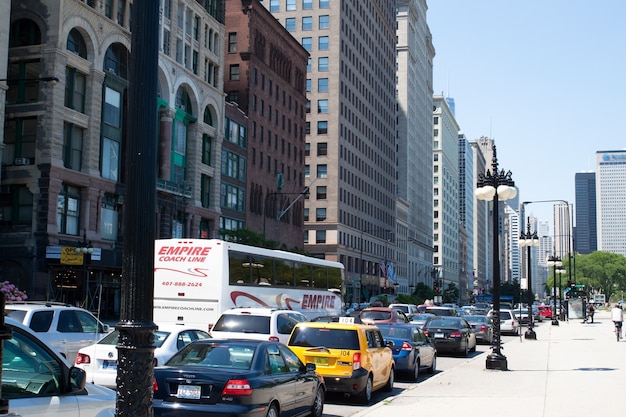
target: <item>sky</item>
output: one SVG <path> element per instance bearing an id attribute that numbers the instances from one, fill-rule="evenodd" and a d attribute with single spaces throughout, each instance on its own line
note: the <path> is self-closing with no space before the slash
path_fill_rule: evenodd
<path id="1" fill-rule="evenodd" d="M 495 140 L 499 169 L 510 170 L 519 192 L 519 201 L 565 200 L 575 205 L 574 173 L 595 171 L 595 151 L 626 149 L 625 127 L 621 122 L 626 120 L 626 0 L 597 0 L 592 2 L 580 0 L 428 0 L 427 19 L 436 53 L 433 71 L 434 94 L 454 98 L 456 120 L 469 141 L 487 135 Z M 552 223 L 552 203 L 535 203 L 526 206 L 526 214 Z"/>

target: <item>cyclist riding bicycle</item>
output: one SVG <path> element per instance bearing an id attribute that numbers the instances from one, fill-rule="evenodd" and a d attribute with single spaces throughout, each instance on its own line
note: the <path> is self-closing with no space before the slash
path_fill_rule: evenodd
<path id="1" fill-rule="evenodd" d="M 618 340 L 621 336 L 621 332 L 623 321 L 623 312 L 622 308 L 620 304 L 615 304 L 615 305 L 611 312 L 612 321 L 615 323 L 616 330 L 618 333 Z"/>

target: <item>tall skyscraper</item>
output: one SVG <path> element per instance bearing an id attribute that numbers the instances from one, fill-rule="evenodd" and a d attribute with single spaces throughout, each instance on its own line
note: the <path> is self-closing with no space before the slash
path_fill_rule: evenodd
<path id="1" fill-rule="evenodd" d="M 575 203 L 576 211 L 575 213 L 576 225 L 574 233 L 574 251 L 583 254 L 588 254 L 597 250 L 596 191 L 596 176 L 594 172 L 581 172 L 575 174 Z"/>
<path id="2" fill-rule="evenodd" d="M 473 251 L 474 278 L 477 282 L 478 293 L 482 293 L 482 288 L 487 288 L 487 280 L 491 275 L 492 265 L 490 261 L 489 241 L 491 222 L 488 221 L 489 217 L 489 202 L 475 198 L 473 198 L 473 224 L 472 228 L 474 233 Z M 471 141 L 473 160 L 473 169 L 472 178 L 475 186 L 479 173 L 486 173 L 486 164 L 485 157 L 480 147 L 476 141 Z"/>
<path id="3" fill-rule="evenodd" d="M 307 110 L 305 160 L 305 181 L 311 192 L 305 204 L 305 249 L 313 255 L 339 261 L 345 265 L 347 278 L 355 283 L 346 299 L 362 299 L 378 293 L 391 282 L 381 273 L 380 266 L 395 261 L 396 220 L 395 215 L 397 162 L 396 157 L 396 2 L 387 0 L 297 1 L 270 0 L 263 3 L 310 54 L 306 83 L 308 101 Z M 360 293 L 356 284 L 360 281 Z"/>
<path id="4" fill-rule="evenodd" d="M 458 137 L 459 159 L 459 271 L 459 284 L 460 298 L 461 302 L 469 302 L 471 294 L 473 290 L 474 272 L 474 254 L 475 250 L 474 245 L 474 215 L 474 201 L 477 200 L 474 195 L 475 184 L 474 173 L 474 152 L 472 146 L 463 133 L 460 133 Z"/>
<path id="5" fill-rule="evenodd" d="M 432 285 L 433 248 L 432 211 L 433 189 L 432 185 L 433 171 L 432 151 L 433 147 L 432 136 L 433 128 L 432 109 L 433 105 L 432 96 L 433 60 L 435 53 L 426 17 L 427 6 L 425 0 L 397 0 L 397 33 L 398 37 L 397 52 L 397 142 L 398 206 L 402 206 L 402 201 L 407 202 L 406 233 L 402 233 L 400 224 L 397 228 L 397 238 L 398 258 L 406 251 L 406 272 L 396 271 L 400 281 L 404 275 L 409 286 L 421 283 Z M 399 291 L 404 293 L 403 282 Z M 398 213 L 398 220 L 402 216 Z"/>
<path id="6" fill-rule="evenodd" d="M 626 209 L 624 203 L 626 199 L 626 150 L 615 150 L 611 151 L 596 151 L 596 197 L 598 250 L 617 254 L 626 255 Z"/>
<path id="7" fill-rule="evenodd" d="M 572 253 L 572 204 L 560 203 L 553 206 L 554 216 L 554 235 L 555 254 L 562 259 L 562 263 L 566 264 L 568 255 Z"/>

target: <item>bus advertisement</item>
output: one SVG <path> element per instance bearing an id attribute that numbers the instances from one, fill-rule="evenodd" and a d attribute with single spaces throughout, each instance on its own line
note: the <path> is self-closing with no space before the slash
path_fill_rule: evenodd
<path id="1" fill-rule="evenodd" d="M 186 324 L 211 328 L 222 312 L 232 307 L 267 307 L 296 310 L 301 312 L 309 319 L 324 315 L 340 315 L 343 307 L 341 290 L 345 289 L 343 264 L 289 252 L 254 247 L 215 239 L 164 239 L 155 241 L 154 300 L 154 310 L 153 319 L 155 323 L 167 323 Z"/>

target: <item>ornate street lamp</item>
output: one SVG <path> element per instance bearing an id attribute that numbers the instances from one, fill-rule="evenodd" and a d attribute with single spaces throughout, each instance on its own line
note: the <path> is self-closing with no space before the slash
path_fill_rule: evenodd
<path id="1" fill-rule="evenodd" d="M 493 205 L 493 244 L 493 311 L 492 315 L 494 332 L 492 351 L 486 358 L 486 369 L 507 370 L 507 359 L 501 352 L 500 297 L 500 279 L 499 228 L 499 201 L 511 199 L 517 195 L 517 191 L 514 186 L 514 182 L 511 177 L 511 171 L 505 172 L 504 170 L 498 171 L 498 166 L 495 143 L 492 147 L 492 169 L 478 175 L 477 187 L 475 191 L 476 198 L 487 201 L 492 201 Z"/>
<path id="2" fill-rule="evenodd" d="M 79 246 L 74 249 L 77 254 L 82 254 L 83 258 L 82 262 L 83 268 L 82 267 L 85 286 L 85 295 L 84 308 L 90 310 L 89 302 L 90 288 L 90 282 L 89 273 L 87 269 L 87 262 L 91 260 L 91 255 L 94 251 L 91 242 L 87 240 L 86 233 L 86 229 L 84 232 L 83 239 Z M 86 257 L 89 256 L 89 258 Z"/>
<path id="3" fill-rule="evenodd" d="M 562 264 L 561 259 L 555 255 L 548 257 L 547 262 L 547 267 L 553 267 L 553 310 L 552 325 L 559 325 L 557 314 L 557 294 L 556 281 L 557 267 L 560 267 Z"/>
<path id="4" fill-rule="evenodd" d="M 539 239 L 536 231 L 531 234 L 530 227 L 530 219 L 528 219 L 527 228 L 527 233 L 522 232 L 518 242 L 520 247 L 527 247 L 527 285 L 528 301 L 527 299 L 528 307 L 528 328 L 525 334 L 525 338 L 528 339 L 536 340 L 536 333 L 533 329 L 533 318 L 532 307 L 534 300 L 532 289 L 532 279 L 531 272 L 532 268 L 531 261 L 531 248 L 539 246 Z"/>
<path id="5" fill-rule="evenodd" d="M 563 274 L 567 273 L 566 269 L 562 267 L 557 267 L 556 271 L 556 275 L 557 273 L 559 278 L 558 285 L 558 292 L 559 312 L 559 320 L 564 320 L 565 318 L 565 314 L 564 310 L 563 305 L 562 293 L 561 278 Z"/>

